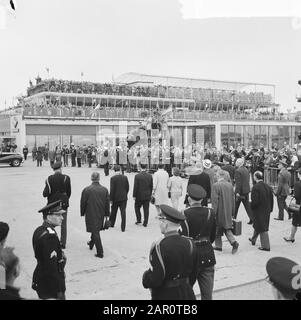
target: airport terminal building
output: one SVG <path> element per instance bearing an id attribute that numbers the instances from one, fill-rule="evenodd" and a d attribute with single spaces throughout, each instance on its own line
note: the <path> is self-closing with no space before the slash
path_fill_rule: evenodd
<path id="1" fill-rule="evenodd" d="M 292 146 L 298 142 L 298 133 L 301 129 L 301 123 L 293 116 L 279 114 L 279 106 L 275 101 L 275 85 L 266 84 L 183 78 L 127 73 L 117 78 L 114 83 L 98 83 L 36 78 L 36 84 L 31 83 L 27 90 L 27 96 L 19 100 L 19 106 L 0 112 L 0 139 L 4 142 L 11 141 L 17 143 L 17 151 L 21 151 L 26 143 L 30 150 L 35 146 L 49 145 L 50 150 L 58 145 L 69 145 L 73 143 L 80 146 L 92 144 L 99 145 L 106 139 L 115 146 L 120 139 L 126 139 L 147 118 L 152 115 L 153 110 L 157 110 L 166 115 L 171 144 L 183 146 L 194 144 L 205 146 L 214 146 L 219 149 L 224 145 L 235 147 L 238 143 L 255 147 L 261 144 L 270 149 L 274 144 L 280 147 L 285 143 Z"/>

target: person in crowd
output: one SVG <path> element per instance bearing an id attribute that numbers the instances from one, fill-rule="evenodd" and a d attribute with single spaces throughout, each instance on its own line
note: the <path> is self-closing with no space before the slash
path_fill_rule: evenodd
<path id="1" fill-rule="evenodd" d="M 14 286 L 15 279 L 19 277 L 20 271 L 20 262 L 18 257 L 13 252 L 14 248 L 9 247 L 5 247 L 0 253 L 0 263 L 3 263 L 5 271 L 5 287 L 3 288 L 2 289 L 0 285 L 0 300 L 20 300 L 22 299 L 20 295 L 19 294 L 20 289 Z"/>
<path id="2" fill-rule="evenodd" d="M 143 207 L 143 227 L 147 227 L 149 216 L 149 206 L 152 194 L 153 186 L 153 180 L 150 174 L 146 172 L 147 166 L 146 164 L 141 164 L 141 172 L 135 175 L 134 182 L 133 193 L 133 197 L 135 204 L 135 208 L 136 220 L 135 224 L 137 225 L 141 224 L 141 215 L 140 208 Z"/>
<path id="3" fill-rule="evenodd" d="M 87 153 L 87 159 L 89 168 L 93 167 L 92 166 L 92 154 L 93 150 L 92 150 L 91 146 L 88 146 Z"/>
<path id="4" fill-rule="evenodd" d="M 58 145 L 57 147 L 56 145 L 55 154 L 55 160 L 56 162 L 60 162 L 61 160 L 62 154 L 62 150 L 60 145 Z"/>
<path id="5" fill-rule="evenodd" d="M 109 159 L 109 152 L 107 148 L 104 151 L 102 161 L 104 166 L 104 170 L 105 176 L 108 176 L 109 174 L 109 164 L 110 166 Z"/>
<path id="6" fill-rule="evenodd" d="M 172 172 L 173 176 L 169 178 L 167 187 L 170 193 L 170 197 L 172 205 L 176 210 L 179 210 L 179 200 L 180 198 L 183 194 L 183 182 L 181 177 L 180 176 L 180 172 L 179 168 L 175 167 L 172 170 Z"/>
<path id="7" fill-rule="evenodd" d="M 285 160 L 281 159 L 279 162 L 278 167 L 280 170 L 278 177 L 278 184 L 276 194 L 278 207 L 279 211 L 278 213 L 278 217 L 274 218 L 276 220 L 284 220 L 284 208 L 288 213 L 289 219 L 291 218 L 291 214 L 292 213 L 288 212 L 288 208 L 286 203 L 286 199 L 287 197 L 290 193 L 290 185 L 291 175 L 287 169 L 287 163 Z"/>
<path id="8" fill-rule="evenodd" d="M 82 167 L 81 166 L 82 158 L 82 154 L 81 149 L 78 145 L 76 148 L 76 156 L 78 168 Z"/>
<path id="9" fill-rule="evenodd" d="M 99 231 L 103 230 L 104 222 L 105 217 L 109 217 L 110 213 L 110 199 L 108 189 L 103 186 L 99 183 L 100 179 L 100 176 L 98 172 L 93 172 L 91 175 L 91 179 L 92 183 L 91 185 L 83 189 L 81 196 L 80 203 L 80 214 L 85 217 L 86 231 L 92 234 L 89 242 L 87 243 L 91 251 L 95 245 L 96 247 L 96 252 L 95 256 L 98 258 L 104 258 L 104 252 Z"/>
<path id="10" fill-rule="evenodd" d="M 207 206 L 208 204 L 208 200 L 210 199 L 211 195 L 211 187 L 210 178 L 208 174 L 203 171 L 203 165 L 201 161 L 200 161 L 195 164 L 195 168 L 190 172 L 189 173 L 189 178 L 187 186 L 187 189 L 190 184 L 197 184 L 201 186 L 206 192 L 206 197 L 202 199 L 202 205 Z M 187 192 L 184 203 L 187 206 L 189 206 L 188 196 Z"/>
<path id="11" fill-rule="evenodd" d="M 63 220 L 64 211 L 62 207 L 62 202 L 59 200 L 48 204 L 48 205 L 37 211 L 43 214 L 43 224 L 37 228 L 34 232 L 32 240 L 34 254 L 37 261 L 37 265 L 33 273 L 32 285 L 32 289 L 36 291 L 39 298 L 42 299 L 54 299 L 65 300 L 65 293 L 66 289 L 65 280 L 65 274 L 64 270 L 66 262 L 66 258 L 62 250 L 59 239 L 55 230 L 55 227 L 60 226 Z"/>
<path id="12" fill-rule="evenodd" d="M 69 150 L 67 146 L 68 145 L 64 145 L 62 149 L 62 158 L 63 156 L 64 167 L 68 166 L 69 154 Z"/>
<path id="13" fill-rule="evenodd" d="M 248 240 L 255 246 L 258 235 L 260 236 L 261 245 L 258 249 L 265 251 L 270 251 L 270 244 L 268 232 L 269 228 L 270 215 L 273 210 L 274 201 L 273 198 L 273 192 L 271 187 L 263 181 L 263 173 L 260 171 L 256 171 L 254 174 L 254 179 L 255 183 L 252 189 L 251 196 L 251 208 L 253 212 L 253 225 L 254 231 L 253 236 Z"/>
<path id="14" fill-rule="evenodd" d="M 216 221 L 215 216 L 211 209 L 202 205 L 202 201 L 206 196 L 206 191 L 200 185 L 194 184 L 190 184 L 187 189 L 190 208 L 185 209 L 184 213 L 186 220 L 182 221 L 180 234 L 186 237 L 192 238 L 196 249 L 196 254 L 197 258 L 195 263 L 196 271 L 191 279 L 191 285 L 193 286 L 196 281 L 198 281 L 202 300 L 212 300 L 212 296 L 214 281 L 214 274 L 215 272 L 214 267 L 216 263 L 215 256 L 212 244 L 214 242 L 216 234 Z"/>
<path id="15" fill-rule="evenodd" d="M 0 221 L 0 253 L 3 248 L 4 248 L 5 244 L 9 231 L 9 225 L 5 222 Z"/>
<path id="16" fill-rule="evenodd" d="M 216 217 L 217 231 L 215 241 L 215 245 L 214 249 L 218 251 L 222 251 L 222 235 L 225 234 L 228 240 L 232 247 L 232 254 L 236 253 L 239 245 L 234 236 L 232 232 L 232 218 L 235 212 L 235 197 L 232 183 L 228 181 L 229 174 L 226 170 L 221 170 L 218 175 L 218 181 L 213 184 L 211 196 L 212 208 L 214 212 Z"/>
<path id="17" fill-rule="evenodd" d="M 71 142 L 70 149 L 71 157 L 71 161 L 72 167 L 76 167 L 76 149 L 73 142 L 72 144 Z"/>
<path id="18" fill-rule="evenodd" d="M 118 164 L 114 166 L 115 176 L 111 177 L 110 184 L 110 195 L 111 209 L 111 213 L 110 217 L 111 227 L 114 227 L 116 219 L 117 210 L 120 209 L 121 217 L 121 231 L 124 232 L 126 227 L 126 209 L 128 197 L 127 197 L 129 190 L 129 184 L 127 176 L 121 174 L 121 168 Z"/>
<path id="19" fill-rule="evenodd" d="M 295 235 L 297 231 L 297 228 L 301 226 L 301 209 L 300 203 L 301 205 L 301 169 L 298 169 L 297 173 L 298 177 L 298 181 L 294 184 L 294 196 L 296 204 L 299 205 L 300 207 L 300 209 L 296 212 L 291 213 L 292 215 L 292 222 L 291 233 L 289 237 L 284 237 L 284 239 L 286 242 L 290 242 L 294 243 L 295 241 Z"/>
<path id="20" fill-rule="evenodd" d="M 162 204 L 166 204 L 166 206 L 169 202 L 168 193 L 168 181 L 169 177 L 168 173 L 164 170 L 164 166 L 161 162 L 158 166 L 158 170 L 154 173 L 153 178 L 153 195 L 155 199 L 155 206 L 157 210 L 158 214 L 160 214 L 160 210 L 159 206 Z"/>
<path id="21" fill-rule="evenodd" d="M 232 183 L 233 184 L 234 184 L 234 180 L 235 170 L 234 166 L 229 163 L 231 163 L 231 159 L 229 155 L 224 155 L 223 158 L 223 166 L 222 164 L 221 169 L 227 171 L 229 173 Z"/>
<path id="22" fill-rule="evenodd" d="M 29 151 L 27 145 L 24 145 L 22 152 L 23 152 L 24 160 L 27 160 L 27 156 Z"/>
<path id="23" fill-rule="evenodd" d="M 300 284 L 300 273 L 298 277 L 298 271 L 294 272 L 294 268 L 297 271 L 300 266 L 295 262 L 287 258 L 283 257 L 273 257 L 268 260 L 266 264 L 266 271 L 268 275 L 267 278 L 270 284 L 271 284 L 272 290 L 275 300 L 301 300 L 301 289 L 299 284 L 298 286 L 298 278 Z"/>
<path id="24" fill-rule="evenodd" d="M 160 224 L 160 230 L 164 238 L 153 243 L 150 250 L 150 261 L 151 267 L 143 273 L 142 282 L 145 289 L 150 289 L 152 300 L 195 300 L 196 298 L 189 278 L 195 278 L 196 268 L 194 246 L 193 242 L 188 238 L 180 236 L 178 232 L 181 222 L 185 220 L 185 216 L 181 213 L 168 205 L 160 205 L 161 214 L 158 217 Z"/>
<path id="25" fill-rule="evenodd" d="M 45 144 L 43 152 L 43 156 L 45 161 L 48 161 L 49 149 L 48 144 Z"/>
<path id="26" fill-rule="evenodd" d="M 250 186 L 250 175 L 248 170 L 244 165 L 244 159 L 239 157 L 236 161 L 235 180 L 235 187 L 236 205 L 234 217 L 236 220 L 238 212 L 241 201 L 242 202 L 249 218 L 249 220 L 248 224 L 252 224 L 253 223 L 252 212 L 250 206 L 249 200 Z"/>
<path id="27" fill-rule="evenodd" d="M 48 156 L 50 163 L 50 167 L 53 168 L 53 165 L 55 161 L 55 150 L 49 150 L 48 155 Z"/>
<path id="28" fill-rule="evenodd" d="M 37 163 L 37 167 L 42 166 L 43 159 L 43 155 L 41 150 L 39 149 L 38 148 L 36 157 Z"/>
<path id="29" fill-rule="evenodd" d="M 210 179 L 210 181 L 211 189 L 214 182 L 214 171 L 212 167 L 212 161 L 209 159 L 204 159 L 202 163 L 203 163 L 203 172 L 208 174 L 208 175 Z"/>
<path id="30" fill-rule="evenodd" d="M 47 197 L 48 201 L 48 204 L 61 199 L 63 208 L 65 211 L 63 214 L 63 221 L 61 225 L 61 237 L 60 239 L 63 250 L 66 246 L 67 234 L 67 214 L 69 205 L 69 201 L 71 194 L 71 181 L 69 176 L 62 173 L 62 162 L 56 162 L 53 166 L 54 174 L 49 176 L 46 180 L 45 185 L 43 192 L 43 197 Z"/>

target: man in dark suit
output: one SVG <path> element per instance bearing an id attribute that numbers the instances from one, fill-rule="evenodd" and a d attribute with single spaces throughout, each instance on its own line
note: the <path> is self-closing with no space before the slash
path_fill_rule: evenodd
<path id="1" fill-rule="evenodd" d="M 141 214 L 140 210 L 141 206 L 143 206 L 144 216 L 143 226 L 146 227 L 148 223 L 149 213 L 149 205 L 152 193 L 153 187 L 153 181 L 152 176 L 148 173 L 146 171 L 147 165 L 145 164 L 141 164 L 141 172 L 137 174 L 136 175 L 134 180 L 133 197 L 135 204 L 136 224 L 140 224 L 141 222 Z"/>
<path id="2" fill-rule="evenodd" d="M 88 243 L 90 250 L 92 250 L 95 243 L 97 252 L 95 256 L 99 258 L 103 258 L 103 248 L 100 236 L 99 231 L 103 229 L 104 221 L 104 217 L 108 217 L 110 214 L 110 199 L 108 190 L 103 186 L 99 184 L 100 176 L 98 172 L 92 172 L 91 178 L 92 184 L 84 189 L 82 192 L 80 203 L 80 208 L 81 216 L 85 216 L 86 230 L 87 232 L 91 233 L 91 239 Z"/>
<path id="3" fill-rule="evenodd" d="M 223 163 L 224 165 L 220 168 L 223 170 L 227 171 L 229 173 L 232 183 L 234 183 L 235 170 L 234 166 L 230 164 L 231 160 L 229 156 L 227 155 L 226 154 L 223 158 Z"/>
<path id="4" fill-rule="evenodd" d="M 270 251 L 270 245 L 268 232 L 269 228 L 270 215 L 273 210 L 273 192 L 270 186 L 263 182 L 263 175 L 261 171 L 256 171 L 253 176 L 256 184 L 253 187 L 251 194 L 251 208 L 253 211 L 253 224 L 254 232 L 253 237 L 249 239 L 253 245 L 255 245 L 258 235 L 260 236 L 261 245 L 258 249 L 266 251 Z"/>
<path id="5" fill-rule="evenodd" d="M 69 205 L 69 201 L 71 194 L 71 183 L 69 175 L 62 174 L 62 164 L 60 161 L 53 164 L 54 174 L 50 176 L 46 179 L 45 186 L 43 193 L 43 197 L 47 197 L 48 201 L 48 204 L 54 202 L 58 200 L 62 201 L 63 210 L 65 210 L 65 213 L 63 213 L 63 221 L 61 225 L 61 237 L 60 241 L 63 249 L 66 247 L 67 231 L 67 212 Z"/>
<path id="6" fill-rule="evenodd" d="M 277 198 L 277 202 L 279 210 L 278 217 L 273 219 L 278 220 L 284 220 L 284 208 L 288 213 L 289 219 L 291 218 L 291 214 L 288 212 L 288 208 L 286 203 L 286 199 L 287 197 L 290 193 L 290 185 L 291 175 L 287 169 L 287 164 L 285 160 L 281 159 L 279 162 L 278 167 L 280 170 L 278 177 L 278 184 L 276 194 Z"/>
<path id="7" fill-rule="evenodd" d="M 250 175 L 248 170 L 244 165 L 244 159 L 242 158 L 238 158 L 236 162 L 236 166 L 237 168 L 235 171 L 235 187 L 236 205 L 234 218 L 236 219 L 238 212 L 241 201 L 242 202 L 249 218 L 249 220 L 248 224 L 252 224 L 253 223 L 252 214 L 249 201 L 250 185 Z"/>
<path id="8" fill-rule="evenodd" d="M 121 215 L 121 231 L 124 232 L 126 225 L 126 214 L 127 196 L 129 189 L 129 184 L 127 176 L 121 174 L 121 169 L 120 165 L 115 165 L 114 170 L 116 174 L 111 178 L 110 183 L 110 193 L 111 209 L 111 213 L 110 217 L 111 227 L 114 227 L 116 219 L 116 215 L 119 207 Z"/>
<path id="9" fill-rule="evenodd" d="M 203 170 L 203 166 L 202 162 L 197 162 L 196 165 L 195 169 L 191 174 L 189 178 L 187 186 L 187 191 L 190 184 L 196 184 L 202 187 L 206 192 L 206 196 L 202 200 L 202 205 L 207 207 L 208 203 L 208 199 L 210 199 L 211 195 L 211 187 L 210 176 L 206 173 Z M 184 203 L 187 207 L 189 206 L 188 197 L 188 192 L 187 192 Z"/>

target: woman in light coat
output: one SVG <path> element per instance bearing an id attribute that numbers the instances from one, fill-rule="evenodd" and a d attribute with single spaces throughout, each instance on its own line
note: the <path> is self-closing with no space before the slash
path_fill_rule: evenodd
<path id="1" fill-rule="evenodd" d="M 155 205 L 158 212 L 158 214 L 160 214 L 160 210 L 159 206 L 163 204 L 169 205 L 168 190 L 168 183 L 169 177 L 168 173 L 164 170 L 164 165 L 159 163 L 157 172 L 154 173 L 153 178 L 153 195 L 155 199 Z"/>
<path id="2" fill-rule="evenodd" d="M 183 183 L 182 178 L 178 175 L 180 175 L 180 170 L 176 167 L 174 167 L 172 171 L 173 172 L 173 176 L 168 180 L 168 188 L 171 195 L 171 202 L 173 207 L 177 210 L 179 210 L 179 200 L 183 193 Z"/>

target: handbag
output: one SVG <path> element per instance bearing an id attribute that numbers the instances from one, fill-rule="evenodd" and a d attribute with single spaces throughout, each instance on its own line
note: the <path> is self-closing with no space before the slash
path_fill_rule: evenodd
<path id="1" fill-rule="evenodd" d="M 155 203 L 155 198 L 152 194 L 150 201 L 150 203 L 154 205 Z"/>
<path id="2" fill-rule="evenodd" d="M 108 217 L 105 217 L 103 226 L 102 230 L 106 230 L 110 228 L 111 227 L 111 223 Z"/>
<path id="3" fill-rule="evenodd" d="M 168 198 L 171 198 L 171 192 L 169 190 L 168 194 Z"/>
<path id="4" fill-rule="evenodd" d="M 242 234 L 242 223 L 241 221 L 237 221 L 234 219 L 232 219 L 232 231 L 233 235 L 238 236 Z"/>
<path id="5" fill-rule="evenodd" d="M 288 207 L 288 211 L 292 213 L 299 213 L 300 209 L 300 205 L 296 204 L 296 199 L 293 197 L 290 202 Z"/>

